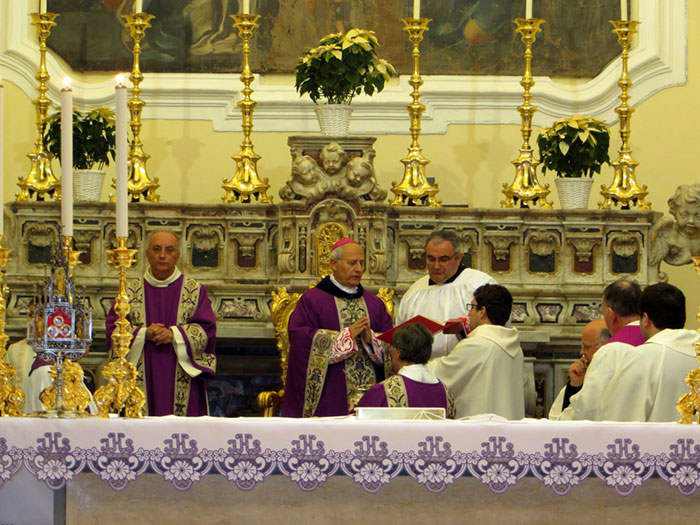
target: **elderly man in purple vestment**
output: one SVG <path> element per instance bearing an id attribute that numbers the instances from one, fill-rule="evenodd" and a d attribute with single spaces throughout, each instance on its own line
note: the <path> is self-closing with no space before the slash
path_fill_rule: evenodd
<path id="1" fill-rule="evenodd" d="M 372 293 L 364 290 L 360 283 L 364 270 L 364 254 L 362 248 L 352 239 L 341 239 L 334 245 L 330 257 L 332 276 L 325 277 L 318 285 L 303 294 L 290 318 L 288 327 L 290 351 L 282 416 L 289 417 L 333 416 L 348 414 L 349 410 L 372 385 L 381 380 L 392 370 L 387 347 L 375 336 L 392 328 L 392 321 L 383 302 Z"/>
<path id="2" fill-rule="evenodd" d="M 171 232 L 159 231 L 151 234 L 146 255 L 150 265 L 142 279 L 128 283 L 130 310 L 129 316 L 133 337 L 127 359 L 137 366 L 139 383 L 147 398 L 147 415 L 160 416 L 173 414 L 180 416 L 200 416 L 208 414 L 206 383 L 215 376 L 216 364 L 215 348 L 216 328 L 215 319 L 205 287 L 193 279 L 183 275 L 176 266 L 179 256 L 178 239 Z M 118 318 L 112 306 L 106 321 L 107 349 L 111 347 L 111 336 Z"/>
<path id="3" fill-rule="evenodd" d="M 398 327 L 393 335 L 391 352 L 394 375 L 370 388 L 357 404 L 358 407 L 408 407 L 445 408 L 447 418 L 455 419 L 455 406 L 454 399 L 448 388 L 427 369 L 426 365 L 432 353 L 433 337 L 429 330 L 419 323 Z"/>

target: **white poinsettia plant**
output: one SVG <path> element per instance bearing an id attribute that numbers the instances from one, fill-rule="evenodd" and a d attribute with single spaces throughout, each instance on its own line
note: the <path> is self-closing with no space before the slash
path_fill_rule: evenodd
<path id="1" fill-rule="evenodd" d="M 376 92 L 381 92 L 389 79 L 397 74 L 394 68 L 389 62 L 377 56 L 378 41 L 373 31 L 357 29 L 352 29 L 344 33 L 336 33 L 324 36 L 316 47 L 310 49 L 300 58 L 295 70 L 296 74 L 295 86 L 300 95 L 308 94 L 315 104 L 324 97 L 329 104 L 349 104 L 354 96 L 364 93 L 371 96 Z"/>

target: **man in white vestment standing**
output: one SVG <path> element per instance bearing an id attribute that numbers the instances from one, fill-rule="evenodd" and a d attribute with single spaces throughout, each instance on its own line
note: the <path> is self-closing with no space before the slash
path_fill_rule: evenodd
<path id="1" fill-rule="evenodd" d="M 557 417 L 556 411 L 549 417 L 552 419 L 567 420 L 600 420 L 600 405 L 606 388 L 628 353 L 644 342 L 639 325 L 638 305 L 642 290 L 637 283 L 631 280 L 619 279 L 606 287 L 603 294 L 601 307 L 606 325 L 612 335 L 609 341 L 598 350 L 585 372 L 584 376 L 570 376 L 570 382 L 567 384 L 561 412 Z"/>
<path id="2" fill-rule="evenodd" d="M 676 287 L 667 283 L 660 283 L 648 287 L 642 294 L 639 305 L 641 316 L 640 327 L 647 342 L 628 354 L 606 390 L 602 401 L 601 420 L 627 421 L 670 422 L 677 420 L 679 416 L 676 406 L 678 398 L 690 391 L 684 380 L 687 374 L 698 366 L 694 344 L 700 336 L 696 331 L 684 329 L 686 317 L 684 294 Z"/>
<path id="3" fill-rule="evenodd" d="M 457 418 L 488 413 L 495 414 L 510 419 L 522 419 L 524 415 L 523 365 L 524 359 L 517 330 L 506 325 L 510 317 L 513 299 L 509 291 L 503 286 L 496 284 L 485 284 L 478 288 L 468 306 L 468 314 L 471 331 L 466 338 L 458 343 L 449 355 L 438 358 L 428 363 L 428 370 L 448 387 L 455 397 Z"/>
<path id="4" fill-rule="evenodd" d="M 448 320 L 468 317 L 466 308 L 471 302 L 475 290 L 484 284 L 497 284 L 493 278 L 483 272 L 465 267 L 462 263 L 463 254 L 461 246 L 461 238 L 452 230 L 438 230 L 429 236 L 425 249 L 427 266 L 429 274 L 415 281 L 401 299 L 396 320 L 397 325 L 406 321 L 419 314 L 442 323 Z M 438 333 L 434 335 L 433 349 L 431 359 L 447 355 L 459 341 L 458 335 Z"/>

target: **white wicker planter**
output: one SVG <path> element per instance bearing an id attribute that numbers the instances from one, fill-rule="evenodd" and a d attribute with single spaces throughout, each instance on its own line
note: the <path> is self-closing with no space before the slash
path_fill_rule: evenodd
<path id="1" fill-rule="evenodd" d="M 588 208 L 588 203 L 593 182 L 592 177 L 582 177 L 578 178 L 564 177 L 556 177 L 555 182 L 559 196 L 560 204 L 562 209 L 584 209 Z"/>
<path id="2" fill-rule="evenodd" d="M 347 104 L 327 104 L 320 106 L 316 106 L 315 109 L 321 132 L 324 136 L 347 136 L 349 128 L 352 111 L 352 107 Z"/>
<path id="3" fill-rule="evenodd" d="M 73 193 L 74 201 L 79 202 L 95 202 L 100 201 L 105 173 L 103 170 L 79 170 L 75 169 L 73 173 Z"/>

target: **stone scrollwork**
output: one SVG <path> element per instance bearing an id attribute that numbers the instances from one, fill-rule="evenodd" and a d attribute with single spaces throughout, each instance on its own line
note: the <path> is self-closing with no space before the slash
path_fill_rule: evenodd
<path id="1" fill-rule="evenodd" d="M 635 274 L 639 272 L 640 244 L 639 234 L 635 232 L 624 231 L 613 234 L 610 240 L 610 249 L 611 271 L 615 274 Z"/>
<path id="2" fill-rule="evenodd" d="M 259 320 L 263 318 L 263 314 L 258 301 L 256 298 L 240 297 L 222 298 L 219 308 L 217 312 L 218 316 L 225 319 L 248 319 Z"/>
<path id="3" fill-rule="evenodd" d="M 261 233 L 245 233 L 245 234 L 236 234 L 236 240 L 238 247 L 239 258 L 254 259 L 256 255 L 256 244 L 264 239 L 264 235 Z"/>
<path id="4" fill-rule="evenodd" d="M 669 211 L 673 218 L 665 216 L 655 223 L 651 231 L 649 265 L 657 266 L 662 260 L 668 264 L 678 266 L 692 263 L 692 256 L 700 256 L 700 182 L 692 185 L 679 185 L 674 194 L 668 201 Z"/>
<path id="5" fill-rule="evenodd" d="M 584 263 L 588 263 L 593 255 L 593 251 L 596 246 L 600 244 L 600 239 L 590 238 L 571 238 L 567 240 L 573 246 L 575 255 L 574 255 L 577 262 Z"/>
<path id="6" fill-rule="evenodd" d="M 556 233 L 551 231 L 538 230 L 530 233 L 527 238 L 527 245 L 530 252 L 539 256 L 548 256 L 558 252 L 559 239 Z"/>
<path id="7" fill-rule="evenodd" d="M 281 225 L 279 244 L 280 248 L 278 258 L 278 266 L 281 273 L 292 273 L 295 269 L 295 229 L 293 224 L 288 222 Z"/>
<path id="8" fill-rule="evenodd" d="M 51 246 L 58 243 L 58 231 L 54 223 L 25 223 L 24 236 L 24 244 L 26 248 L 27 263 L 38 263 L 43 264 L 49 262 Z"/>
<path id="9" fill-rule="evenodd" d="M 191 259 L 191 263 L 193 267 L 210 267 L 215 268 L 219 267 L 221 263 L 220 258 L 221 249 L 224 244 L 223 233 L 220 227 L 203 225 L 191 227 L 188 231 L 188 239 L 190 243 Z"/>

